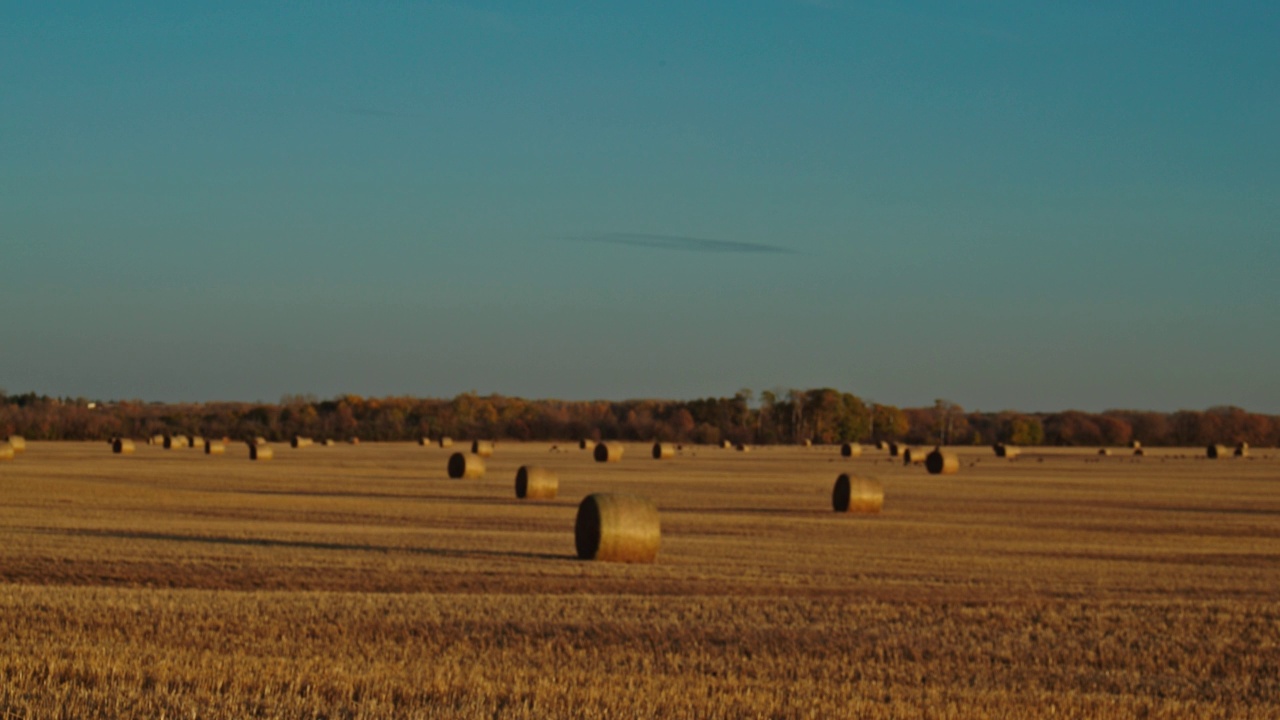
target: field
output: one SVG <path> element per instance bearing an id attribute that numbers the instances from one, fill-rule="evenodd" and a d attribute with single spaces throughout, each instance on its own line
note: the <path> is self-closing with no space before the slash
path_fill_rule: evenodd
<path id="1" fill-rule="evenodd" d="M 32 443 L 0 471 L 0 718 L 433 718 L 437 717 L 896 718 L 1280 718 L 1280 452 L 1256 449 L 1251 459 L 1203 460 L 1203 450 L 1152 449 L 1144 458 L 1079 450 L 1033 450 L 1010 462 L 986 449 L 963 449 L 960 473 L 934 477 L 869 448 L 863 458 L 841 459 L 837 448 L 755 448 L 748 452 L 689 446 L 673 459 L 653 461 L 646 446 L 630 445 L 620 464 L 598 464 L 574 445 L 500 443 L 483 480 L 447 480 L 447 450 L 399 443 L 275 450 L 275 461 L 252 463 L 240 444 L 221 457 L 139 445 L 133 456 L 113 456 L 105 443 Z M 662 512 L 662 551 L 653 565 L 590 563 L 575 558 L 573 527 L 577 502 L 594 491 L 626 491 L 650 497 Z M 831 513 L 831 484 L 845 471 L 877 477 L 885 487 L 884 512 L 875 517 Z M 513 496 L 514 473 L 524 463 L 557 469 L 561 492 L 555 501 L 520 501 Z"/>

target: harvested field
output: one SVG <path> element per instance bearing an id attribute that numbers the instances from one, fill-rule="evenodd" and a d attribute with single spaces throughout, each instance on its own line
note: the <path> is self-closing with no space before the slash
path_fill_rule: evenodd
<path id="1" fill-rule="evenodd" d="M 341 445 L 319 454 L 293 452 L 261 465 L 140 445 L 133 456 L 115 456 L 103 443 L 28 443 L 28 450 L 0 474 L 0 717 L 622 717 L 1269 718 L 1280 714 L 1280 453 L 1255 447 L 1250 457 L 1206 461 L 1204 449 L 1146 448 L 1146 456 L 1098 456 L 1096 450 L 1023 449 L 1017 460 L 994 460 L 988 447 L 959 450 L 960 472 L 940 477 L 880 454 L 848 459 L 792 447 L 759 447 L 747 454 L 690 446 L 676 463 L 652 463 L 649 444 L 629 446 L 621 463 L 595 463 L 588 453 L 547 454 L 548 443 L 504 443 L 485 477 L 461 483 L 447 479 L 443 461 L 410 443 Z M 662 550 L 652 566 L 577 561 L 573 523 L 579 500 L 593 492 L 627 492 L 653 499 L 662 517 Z M 884 510 L 874 517 L 831 513 L 831 485 L 842 471 L 873 476 L 884 484 Z M 532 504 L 512 498 L 511 477 L 525 464 L 547 465 L 560 477 L 557 498 Z"/>

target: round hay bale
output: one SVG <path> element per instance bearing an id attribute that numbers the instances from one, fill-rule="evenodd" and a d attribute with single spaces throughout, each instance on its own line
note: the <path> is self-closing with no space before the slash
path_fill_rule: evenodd
<path id="1" fill-rule="evenodd" d="M 265 445 L 249 444 L 249 459 L 255 461 L 267 461 L 273 459 L 273 450 L 269 447 Z"/>
<path id="2" fill-rule="evenodd" d="M 841 446 L 841 457 L 859 457 L 862 455 L 863 449 L 859 443 L 853 442 L 845 443 Z"/>
<path id="3" fill-rule="evenodd" d="M 257 436 L 249 443 L 252 445 L 263 446 L 267 446 L 268 442 L 266 438 L 262 436 Z"/>
<path id="4" fill-rule="evenodd" d="M 928 455 L 923 449 L 915 448 L 902 448 L 901 455 L 904 465 L 921 464 L 925 463 Z"/>
<path id="5" fill-rule="evenodd" d="M 594 450 L 597 443 L 593 440 L 584 438 L 580 440 L 579 445 L 580 449 L 587 450 Z"/>
<path id="6" fill-rule="evenodd" d="M 486 440 L 474 440 L 471 447 L 472 454 L 482 457 L 489 457 L 493 455 L 494 451 L 494 442 Z"/>
<path id="7" fill-rule="evenodd" d="M 479 455 L 456 452 L 450 456 L 447 467 L 448 477 L 455 479 L 477 479 L 483 477 L 485 470 L 484 462 Z"/>
<path id="8" fill-rule="evenodd" d="M 1226 447 L 1222 445 L 1215 444 L 1207 446 L 1206 454 L 1208 459 L 1218 459 L 1226 456 L 1227 452 Z"/>
<path id="9" fill-rule="evenodd" d="M 7 439 L 8 444 L 12 447 L 15 454 L 20 454 L 26 452 L 26 444 L 24 436 L 16 435 L 10 435 Z"/>
<path id="10" fill-rule="evenodd" d="M 515 480 L 515 493 L 517 498 L 524 499 L 554 499 L 558 491 L 558 477 L 554 471 L 540 466 L 521 466 L 517 472 Z"/>
<path id="11" fill-rule="evenodd" d="M 116 438 L 112 445 L 112 451 L 116 454 L 133 454 L 135 451 L 135 444 L 131 439 L 123 438 Z"/>
<path id="12" fill-rule="evenodd" d="M 997 457 L 1010 459 L 1015 458 L 1020 454 L 1020 450 L 1016 447 L 1003 444 L 1005 443 L 998 443 L 992 446 Z"/>
<path id="13" fill-rule="evenodd" d="M 313 441 L 310 437 L 298 436 L 295 435 L 291 440 L 291 447 L 296 449 L 309 447 L 313 445 Z"/>
<path id="14" fill-rule="evenodd" d="M 1100 448 L 1097 453 L 1100 456 L 1111 456 L 1111 451 L 1107 448 Z"/>
<path id="15" fill-rule="evenodd" d="M 659 443 L 654 443 L 652 450 L 652 457 L 655 459 L 668 459 L 676 456 L 676 449 L 674 445 L 670 443 Z"/>
<path id="16" fill-rule="evenodd" d="M 419 446 L 425 447 L 433 444 L 429 437 L 425 436 L 420 437 L 418 442 Z"/>
<path id="17" fill-rule="evenodd" d="M 196 448 L 198 449 L 203 447 L 205 442 L 203 437 L 199 436 L 192 436 L 188 438 L 188 448 Z"/>
<path id="18" fill-rule="evenodd" d="M 875 450 L 884 450 L 886 446 L 885 441 L 881 440 L 877 440 L 875 443 Z"/>
<path id="19" fill-rule="evenodd" d="M 614 442 L 600 442 L 595 447 L 593 451 L 593 457 L 598 462 L 620 462 L 623 456 L 624 448 L 622 444 Z"/>
<path id="20" fill-rule="evenodd" d="M 1129 444 L 1130 448 L 1134 449 L 1138 449 L 1142 447 L 1140 440 L 1132 439 Z"/>
<path id="21" fill-rule="evenodd" d="M 333 447 L 337 444 L 335 440 L 331 438 L 329 438 L 322 441 L 321 445 L 325 447 Z"/>
<path id="22" fill-rule="evenodd" d="M 925 461 L 926 468 L 930 474 L 953 474 L 957 473 L 960 467 L 960 461 L 958 456 L 953 453 L 944 452 L 939 448 L 937 448 L 926 456 Z"/>
<path id="23" fill-rule="evenodd" d="M 13 461 L 16 454 L 14 448 L 8 441 L 4 442 L 0 442 L 0 461 Z"/>
<path id="24" fill-rule="evenodd" d="M 178 436 L 167 434 L 163 436 L 163 449 L 173 449 L 178 446 Z"/>
<path id="25" fill-rule="evenodd" d="M 220 441 L 206 440 L 205 443 L 205 455 L 221 455 L 225 454 L 225 443 Z"/>
<path id="26" fill-rule="evenodd" d="M 883 503 L 883 486 L 879 481 L 869 478 L 864 478 L 847 474 L 840 474 L 837 479 L 833 488 L 832 503 L 835 512 L 844 513 L 862 513 L 875 514 L 881 511 Z"/>
<path id="27" fill-rule="evenodd" d="M 1249 453 L 1249 444 L 1246 442 L 1241 442 L 1237 444 L 1234 453 L 1234 457 L 1247 457 Z"/>
<path id="28" fill-rule="evenodd" d="M 597 493 L 588 496 L 580 503 L 575 522 L 575 544 L 579 558 L 610 562 L 653 563 L 660 547 L 661 532 L 659 516 L 656 506 L 646 498 L 625 494 Z"/>
<path id="29" fill-rule="evenodd" d="M 752 446 L 742 443 L 735 445 L 735 449 L 739 452 L 750 452 Z"/>
<path id="30" fill-rule="evenodd" d="M 722 440 L 720 445 L 722 449 L 729 449 L 734 447 L 733 443 L 726 439 Z"/>
<path id="31" fill-rule="evenodd" d="M 349 438 L 348 443 L 352 445 L 359 445 L 361 440 L 357 437 L 353 436 L 353 437 Z"/>
<path id="32" fill-rule="evenodd" d="M 453 443 L 453 439 L 447 436 L 443 436 L 438 440 L 439 447 L 443 448 L 447 448 L 452 447 Z"/>
<path id="33" fill-rule="evenodd" d="M 813 443 L 812 439 L 807 438 L 802 441 L 802 446 L 807 448 L 808 447 L 812 447 Z"/>
<path id="34" fill-rule="evenodd" d="M 901 448 L 896 442 L 888 442 L 888 452 L 891 457 L 899 457 Z"/>

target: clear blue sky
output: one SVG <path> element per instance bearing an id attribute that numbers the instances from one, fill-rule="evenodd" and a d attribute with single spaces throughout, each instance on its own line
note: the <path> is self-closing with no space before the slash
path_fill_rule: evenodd
<path id="1" fill-rule="evenodd" d="M 878 401 L 912 407 L 944 396 L 970 409 L 1202 408 L 1221 403 L 1280 413 L 1280 13 L 1273 2 L 781 2 L 534 3 L 330 2 L 322 3 L 0 2 L 0 388 L 60 395 L 167 400 L 277 400 L 283 393 L 448 396 L 465 391 L 557 398 L 687 398 L 775 388 L 832 386 Z"/>

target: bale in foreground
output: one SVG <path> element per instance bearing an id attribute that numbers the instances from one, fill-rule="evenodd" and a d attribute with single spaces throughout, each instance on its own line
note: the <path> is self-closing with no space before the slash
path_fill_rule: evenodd
<path id="1" fill-rule="evenodd" d="M 832 501 L 834 511 L 842 513 L 864 513 L 875 514 L 881 511 L 883 503 L 883 485 L 878 481 L 873 479 L 841 474 L 837 479 L 833 488 Z"/>
<path id="2" fill-rule="evenodd" d="M 652 455 L 654 459 L 668 459 L 674 457 L 676 453 L 675 446 L 670 443 L 659 443 L 654 444 L 652 451 Z"/>
<path id="3" fill-rule="evenodd" d="M 622 457 L 624 448 L 620 443 L 608 442 L 600 442 L 595 447 L 593 451 L 593 457 L 598 462 L 619 462 Z"/>
<path id="4" fill-rule="evenodd" d="M 554 499 L 558 491 L 558 478 L 555 472 L 547 468 L 536 466 L 521 466 L 517 472 L 515 482 L 515 493 L 517 498 L 524 499 Z"/>
<path id="5" fill-rule="evenodd" d="M 960 461 L 958 456 L 953 453 L 944 452 L 939 447 L 927 455 L 925 459 L 926 470 L 931 474 L 952 474 L 957 473 L 960 467 Z"/>
<path id="6" fill-rule="evenodd" d="M 483 477 L 485 470 L 484 462 L 479 455 L 456 452 L 450 456 L 447 467 L 448 477 L 455 479 L 475 479 Z"/>
<path id="7" fill-rule="evenodd" d="M 611 562 L 651 563 L 655 560 L 660 544 L 660 522 L 656 506 L 646 498 L 625 494 L 596 493 L 588 496 L 580 503 L 575 523 L 575 543 L 579 558 Z"/>
<path id="8" fill-rule="evenodd" d="M 135 444 L 131 439 L 123 438 L 117 438 L 113 441 L 112 448 L 114 454 L 133 454 L 135 451 Z"/>

